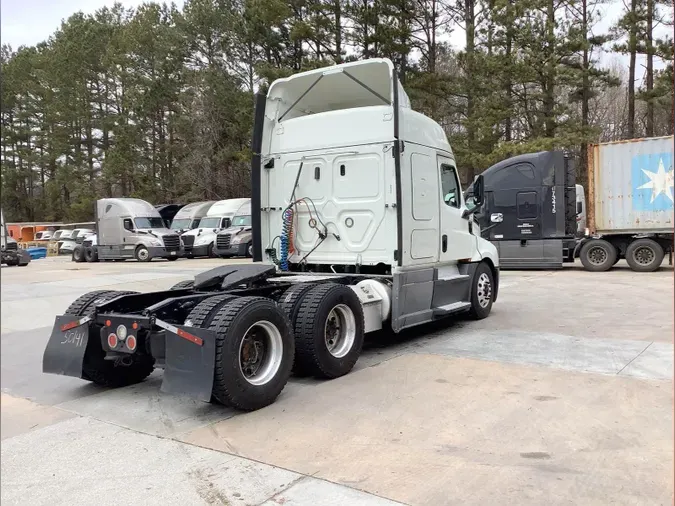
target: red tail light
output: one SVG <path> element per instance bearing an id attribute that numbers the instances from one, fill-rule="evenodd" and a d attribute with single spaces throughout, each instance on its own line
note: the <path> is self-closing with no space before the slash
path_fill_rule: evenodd
<path id="1" fill-rule="evenodd" d="M 118 339 L 115 333 L 110 333 L 107 340 L 108 344 L 108 346 L 112 349 L 113 349 L 117 346 L 118 342 Z"/>
<path id="2" fill-rule="evenodd" d="M 135 336 L 132 335 L 128 335 L 126 340 L 126 344 L 127 348 L 131 351 L 133 351 L 136 349 L 137 343 Z"/>

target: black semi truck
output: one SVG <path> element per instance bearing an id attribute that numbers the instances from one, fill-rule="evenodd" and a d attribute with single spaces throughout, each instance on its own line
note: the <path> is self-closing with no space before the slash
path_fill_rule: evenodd
<path id="1" fill-rule="evenodd" d="M 577 199 L 577 187 L 574 164 L 560 151 L 547 151 L 520 155 L 499 162 L 483 172 L 485 199 L 480 211 L 474 215 L 480 226 L 483 237 L 491 241 L 497 247 L 502 268 L 522 269 L 561 268 L 564 262 L 573 262 L 579 229 L 577 221 L 584 213 L 583 198 Z"/>

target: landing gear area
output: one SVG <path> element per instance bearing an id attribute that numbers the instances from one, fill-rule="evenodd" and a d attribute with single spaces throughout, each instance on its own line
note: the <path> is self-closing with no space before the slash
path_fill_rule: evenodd
<path id="1" fill-rule="evenodd" d="M 651 237 L 643 237 L 615 235 L 598 238 L 589 238 L 582 240 L 581 246 L 579 250 L 579 257 L 584 267 L 589 271 L 598 272 L 606 271 L 613 267 L 620 259 L 624 258 L 631 269 L 637 272 L 652 272 L 660 268 L 663 262 L 666 252 L 672 255 L 673 247 L 672 242 L 666 238 L 657 236 Z"/>

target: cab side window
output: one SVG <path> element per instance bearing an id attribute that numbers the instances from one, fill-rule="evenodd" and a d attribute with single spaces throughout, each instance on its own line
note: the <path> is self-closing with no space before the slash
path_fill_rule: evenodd
<path id="1" fill-rule="evenodd" d="M 459 182 L 456 170 L 453 166 L 445 164 L 441 164 L 441 183 L 444 203 L 451 207 L 459 208 L 461 200 Z"/>
<path id="2" fill-rule="evenodd" d="M 223 218 L 221 222 L 221 228 L 225 229 L 230 227 L 231 221 L 229 218 Z"/>
<path id="3" fill-rule="evenodd" d="M 132 231 L 133 229 L 133 224 L 131 219 L 127 218 L 126 217 L 123 221 L 123 226 L 125 230 Z"/>

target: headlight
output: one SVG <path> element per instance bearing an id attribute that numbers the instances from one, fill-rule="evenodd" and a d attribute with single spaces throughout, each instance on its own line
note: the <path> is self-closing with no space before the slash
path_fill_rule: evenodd
<path id="1" fill-rule="evenodd" d="M 202 236 L 198 236 L 195 240 L 195 245 L 203 245 L 208 244 L 213 241 L 212 240 L 213 238 L 208 235 L 200 235 Z"/>
<path id="2" fill-rule="evenodd" d="M 242 242 L 243 236 L 239 235 L 237 235 L 231 238 L 231 244 L 238 244 Z"/>
<path id="3" fill-rule="evenodd" d="M 161 239 L 156 238 L 152 238 L 150 239 L 149 240 L 149 245 L 154 246 L 163 246 Z"/>

